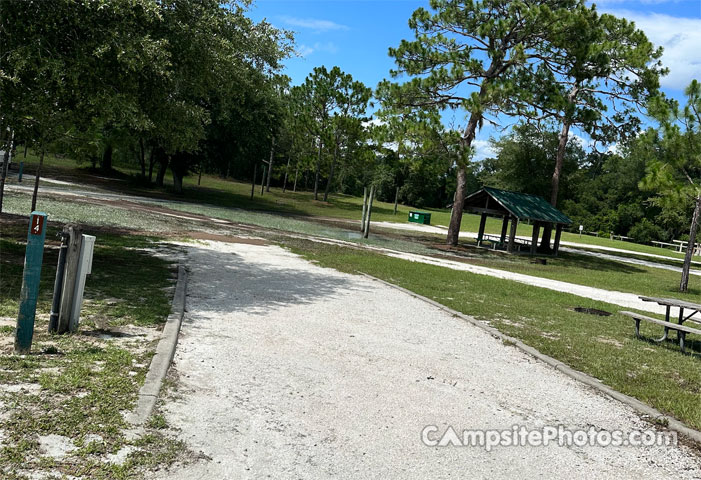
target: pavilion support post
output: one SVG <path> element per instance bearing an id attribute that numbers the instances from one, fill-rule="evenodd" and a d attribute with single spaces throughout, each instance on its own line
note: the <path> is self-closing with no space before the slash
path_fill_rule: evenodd
<path id="1" fill-rule="evenodd" d="M 509 220 L 510 216 L 509 215 L 505 215 L 503 219 L 501 234 L 500 239 L 500 244 L 502 244 L 503 245 L 506 241 L 507 232 L 508 228 Z"/>
<path id="2" fill-rule="evenodd" d="M 556 228 L 556 232 L 554 242 L 553 252 L 554 256 L 557 256 L 559 249 L 560 242 L 563 225 L 561 224 L 557 224 Z"/>
<path id="3" fill-rule="evenodd" d="M 484 234 L 486 224 L 487 214 L 482 212 L 479 228 L 477 240 L 477 246 L 480 246 L 482 242 Z"/>
<path id="4" fill-rule="evenodd" d="M 513 217 L 511 221 L 511 229 L 508 242 L 507 251 L 508 253 L 512 253 L 515 245 L 515 240 L 517 227 L 518 223 L 518 219 L 517 217 Z"/>
<path id="5" fill-rule="evenodd" d="M 530 251 L 531 255 L 535 255 L 537 250 L 538 244 L 537 246 L 540 230 L 540 222 L 534 222 L 533 225 L 533 230 L 531 242 L 531 249 Z"/>

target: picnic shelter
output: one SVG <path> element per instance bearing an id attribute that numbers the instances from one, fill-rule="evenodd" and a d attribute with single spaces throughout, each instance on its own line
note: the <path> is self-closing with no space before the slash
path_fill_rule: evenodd
<path id="1" fill-rule="evenodd" d="M 476 245 L 482 246 L 482 242 L 487 239 L 493 242 L 494 248 L 504 249 L 508 252 L 521 251 L 522 246 L 530 247 L 528 252 L 533 255 L 537 252 L 540 228 L 549 224 L 553 225 L 556 231 L 552 251 L 555 256 L 558 251 L 563 227 L 572 224 L 572 220 L 540 196 L 514 192 L 488 187 L 483 188 L 467 196 L 464 205 L 464 211 L 481 214 L 481 218 Z M 487 216 L 503 218 L 500 237 L 484 235 Z M 533 232 L 531 240 L 517 239 L 516 234 L 517 226 L 520 221 L 530 221 L 533 227 Z M 507 240 L 507 232 L 510 221 L 511 227 Z"/>

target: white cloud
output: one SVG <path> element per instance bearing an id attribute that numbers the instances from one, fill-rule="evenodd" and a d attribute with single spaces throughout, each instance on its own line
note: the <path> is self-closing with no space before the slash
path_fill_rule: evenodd
<path id="1" fill-rule="evenodd" d="M 493 148 L 490 142 L 486 140 L 480 140 L 476 139 L 472 141 L 472 146 L 475 152 L 472 158 L 473 161 L 481 161 L 488 158 L 496 156 L 496 152 Z"/>
<path id="2" fill-rule="evenodd" d="M 669 68 L 669 74 L 661 79 L 661 86 L 669 88 L 683 90 L 694 78 L 701 79 L 701 18 L 695 18 L 675 17 L 663 14 L 634 12 L 619 10 L 605 10 L 609 13 L 635 22 L 636 26 L 645 32 L 649 39 L 656 46 L 662 46 L 664 50 L 662 61 L 663 65 Z"/>
<path id="3" fill-rule="evenodd" d="M 342 30 L 349 30 L 349 27 L 329 20 L 306 18 L 301 18 L 289 16 L 279 16 L 280 20 L 289 26 L 312 30 L 317 33 Z"/>
<path id="4" fill-rule="evenodd" d="M 303 57 L 307 57 L 317 52 L 324 52 L 334 54 L 338 52 L 338 48 L 336 44 L 332 42 L 316 42 L 312 45 L 300 44 L 297 50 L 299 55 Z"/>

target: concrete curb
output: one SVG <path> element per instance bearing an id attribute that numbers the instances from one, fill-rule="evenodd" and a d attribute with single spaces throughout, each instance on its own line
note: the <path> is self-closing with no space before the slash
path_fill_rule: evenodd
<path id="1" fill-rule="evenodd" d="M 701 432 L 688 427 L 676 419 L 666 415 L 634 398 L 612 389 L 593 377 L 573 369 L 562 362 L 540 352 L 534 348 L 513 337 L 507 335 L 481 321 L 449 308 L 435 301 L 401 287 L 382 280 L 362 272 L 361 275 L 380 283 L 391 287 L 432 305 L 485 331 L 496 338 L 513 345 L 525 353 L 543 362 L 573 379 L 582 383 L 627 405 L 656 426 L 666 424 L 666 428 L 682 435 L 701 445 Z"/>
<path id="2" fill-rule="evenodd" d="M 127 415 L 126 420 L 134 426 L 140 426 L 144 424 L 151 414 L 155 406 L 161 387 L 173 358 L 185 310 L 185 302 L 187 282 L 187 271 L 181 263 L 178 268 L 178 277 L 171 312 L 164 327 L 154 356 L 152 360 L 143 385 L 139 391 L 139 395 L 135 409 Z"/>

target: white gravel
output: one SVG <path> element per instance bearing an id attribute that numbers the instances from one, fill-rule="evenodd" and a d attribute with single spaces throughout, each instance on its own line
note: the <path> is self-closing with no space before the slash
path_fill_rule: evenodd
<path id="1" fill-rule="evenodd" d="M 635 251 L 627 249 L 603 246 L 599 245 L 566 241 L 562 240 L 560 246 L 567 246 L 582 249 L 604 251 L 616 253 L 624 253 L 653 258 L 676 261 L 682 263 L 684 259 L 662 255 Z M 386 222 L 372 222 L 372 226 L 377 227 L 409 231 L 418 231 L 443 235 L 447 234 L 447 227 L 439 225 L 427 225 L 412 223 Z M 463 238 L 475 238 L 478 236 L 477 232 L 460 231 L 459 236 Z M 517 236 L 518 239 L 527 240 L 531 240 L 531 236 Z M 666 267 L 666 266 L 652 262 L 647 266 L 659 266 Z M 692 264 L 701 265 L 701 261 L 692 260 Z M 617 257 L 617 261 L 624 261 L 622 257 Z M 582 253 L 581 249 L 576 252 Z M 354 223 L 360 223 L 359 221 Z"/>
<path id="2" fill-rule="evenodd" d="M 189 247 L 190 283 L 185 320 L 174 366 L 181 379 L 176 394 L 164 407 L 167 419 L 191 448 L 212 458 L 157 474 L 155 478 L 171 479 L 308 478 L 583 478 L 700 478 L 700 460 L 683 447 L 628 448 L 574 447 L 499 447 L 488 453 L 477 447 L 426 447 L 421 442 L 421 431 L 426 424 L 461 429 L 509 429 L 516 424 L 532 428 L 563 425 L 569 428 L 597 428 L 628 431 L 649 427 L 626 406 L 600 395 L 513 348 L 504 345 L 481 330 L 404 293 L 364 278 L 322 269 L 278 247 L 210 242 Z"/>
<path id="3" fill-rule="evenodd" d="M 679 267 L 635 258 L 618 256 L 600 252 L 571 248 L 561 248 L 560 251 L 595 257 L 629 264 L 661 269 L 682 273 L 682 267 Z M 689 273 L 692 275 L 701 276 L 701 271 L 690 269 Z"/>

